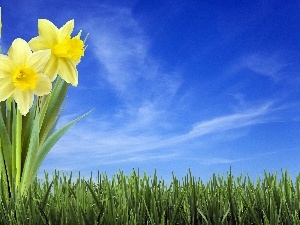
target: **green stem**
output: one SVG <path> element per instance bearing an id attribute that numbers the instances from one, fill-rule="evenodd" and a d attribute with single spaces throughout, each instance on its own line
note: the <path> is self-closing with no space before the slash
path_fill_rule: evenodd
<path id="1" fill-rule="evenodd" d="M 22 125 L 22 116 L 19 110 L 17 108 L 17 118 L 16 138 L 16 155 L 15 153 L 16 161 L 16 189 L 19 185 L 21 176 L 21 157 L 22 147 L 21 143 Z"/>
<path id="2" fill-rule="evenodd" d="M 6 100 L 7 108 L 6 123 L 6 125 L 8 133 L 10 136 L 11 138 L 11 116 L 12 100 L 12 96 L 10 97 Z"/>
<path id="3" fill-rule="evenodd" d="M 58 76 L 55 83 L 54 87 L 51 93 L 47 96 L 46 101 L 42 106 L 42 109 L 40 113 L 40 122 L 39 120 L 40 130 L 41 128 L 42 127 L 45 115 L 48 108 L 49 102 L 51 102 L 52 99 L 54 94 L 56 93 L 59 87 L 60 83 L 62 79 Z"/>

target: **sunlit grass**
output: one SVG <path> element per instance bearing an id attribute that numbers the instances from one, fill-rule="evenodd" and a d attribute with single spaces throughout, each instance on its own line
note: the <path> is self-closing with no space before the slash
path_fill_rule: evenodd
<path id="1" fill-rule="evenodd" d="M 172 181 L 167 185 L 163 179 L 158 179 L 157 175 L 149 176 L 134 171 L 128 176 L 121 171 L 110 178 L 104 174 L 98 173 L 97 181 L 83 179 L 80 174 L 77 179 L 72 179 L 72 173 L 68 176 L 55 172 L 50 180 L 48 173 L 43 180 L 35 179 L 28 193 L 20 199 L 9 198 L 5 189 L 5 182 L 1 181 L 1 191 L 0 224 L 114 224 L 273 224 L 300 224 L 300 173 L 293 181 L 286 172 L 282 172 L 281 175 L 265 173 L 264 177 L 253 182 L 248 176 L 242 176 L 234 177 L 230 172 L 224 177 L 213 174 L 210 180 L 205 183 L 193 176 L 190 172 L 182 179 L 177 179 L 174 174 Z"/>

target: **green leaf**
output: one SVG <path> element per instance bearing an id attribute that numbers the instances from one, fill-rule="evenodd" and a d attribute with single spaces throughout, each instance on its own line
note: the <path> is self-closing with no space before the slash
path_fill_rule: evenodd
<path id="1" fill-rule="evenodd" d="M 33 122 L 32 132 L 31 132 L 29 145 L 28 148 L 22 173 L 21 188 L 21 193 L 23 193 L 28 187 L 36 175 L 33 170 L 35 168 L 31 165 L 35 165 L 39 143 L 39 119 L 38 112 L 35 119 Z"/>
<path id="2" fill-rule="evenodd" d="M 31 135 L 34 124 L 34 120 L 36 112 L 37 103 L 36 99 L 32 108 L 26 116 L 23 116 L 23 120 L 22 135 L 22 169 L 24 166 L 25 161 L 27 154 L 27 153 L 29 146 Z"/>
<path id="3" fill-rule="evenodd" d="M 34 165 L 33 174 L 36 174 L 42 162 L 48 153 L 55 144 L 67 131 L 70 127 L 71 127 L 77 122 L 83 118 L 91 112 L 92 110 L 74 120 L 65 125 L 55 132 L 48 137 L 47 138 L 43 144 L 40 147 L 37 154 L 35 163 Z"/>
<path id="4" fill-rule="evenodd" d="M 3 115 L 7 114 L 6 113 L 6 103 L 7 102 L 4 101 L 0 102 L 0 109 L 1 107 L 0 113 Z"/>
<path id="5" fill-rule="evenodd" d="M 40 121 L 41 130 L 40 131 L 40 145 L 42 145 L 47 137 L 49 136 L 54 129 L 52 128 L 55 126 L 57 119 L 59 113 L 61 109 L 61 106 L 65 98 L 67 91 L 68 87 L 68 83 L 67 83 L 59 78 L 58 78 L 55 85 L 54 89 L 46 103 L 44 104 L 42 110 L 42 114 L 45 113 L 44 117 L 42 121 Z M 44 112 L 46 109 L 46 113 Z"/>
<path id="6" fill-rule="evenodd" d="M 0 110 L 0 134 L 1 144 L 1 148 L 0 148 L 2 156 L 5 162 L 5 167 L 3 167 L 4 166 L 2 163 L 1 168 L 2 166 L 1 171 L 6 169 L 6 172 L 8 176 L 9 181 L 10 185 L 12 180 L 11 181 L 12 171 L 11 172 L 12 164 L 12 160 L 11 155 L 12 151 L 12 147 L 9 135 L 5 126 L 2 112 Z"/>

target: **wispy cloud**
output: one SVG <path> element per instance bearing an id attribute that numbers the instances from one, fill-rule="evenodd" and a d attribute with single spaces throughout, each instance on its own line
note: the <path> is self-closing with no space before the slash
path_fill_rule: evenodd
<path id="1" fill-rule="evenodd" d="M 151 43 L 147 36 L 144 33 L 142 27 L 139 23 L 133 16 L 130 8 L 115 8 L 109 7 L 107 12 L 92 19 L 86 26 L 90 30 L 92 31 L 89 38 L 89 41 L 91 48 L 102 68 L 100 75 L 103 76 L 112 87 L 124 97 L 128 97 L 130 93 L 136 94 L 135 89 L 139 87 L 138 91 L 145 88 L 152 93 L 156 91 L 157 88 L 162 88 L 158 91 L 164 90 L 173 93 L 178 87 L 178 80 L 173 78 L 179 78 L 170 76 L 173 73 L 164 73 L 162 65 L 152 58 L 148 51 L 149 46 Z M 158 76 L 165 83 L 157 83 Z M 136 84 L 140 84 L 140 86 L 136 86 Z"/>
<path id="2" fill-rule="evenodd" d="M 234 159 L 222 158 L 214 157 L 212 158 L 208 158 L 200 160 L 200 163 L 204 165 L 209 166 L 217 164 L 231 164 L 236 162 L 245 161 L 242 159 Z"/>
<path id="3" fill-rule="evenodd" d="M 90 36 L 91 45 L 98 60 L 104 69 L 103 77 L 116 89 L 121 92 L 127 91 L 129 87 L 139 79 L 144 74 L 139 74 L 140 70 L 139 68 L 143 67 L 144 61 L 147 54 L 147 40 L 145 40 L 141 30 L 136 21 L 132 18 L 130 9 L 124 8 L 121 8 L 112 10 L 109 16 L 98 18 L 93 18 L 93 21 L 90 21 L 88 26 L 91 27 L 92 33 Z"/>
<path id="4" fill-rule="evenodd" d="M 282 57 L 279 53 L 267 54 L 257 53 L 253 53 L 242 57 L 233 65 L 232 70 L 233 72 L 237 72 L 241 70 L 248 69 L 260 75 L 271 77 L 274 81 L 277 81 L 281 79 L 283 70 L 289 65 Z"/>
<path id="5" fill-rule="evenodd" d="M 179 147 L 184 145 L 187 142 L 191 143 L 200 141 L 206 144 L 210 139 L 210 135 L 220 134 L 224 133 L 227 137 L 228 132 L 262 123 L 267 121 L 266 117 L 271 110 L 271 102 L 263 105 L 243 111 L 229 115 L 226 115 L 200 122 L 195 123 L 188 132 L 176 135 L 158 134 L 143 133 L 141 129 L 134 132 L 121 126 L 117 126 L 105 123 L 99 118 L 87 118 L 84 123 L 79 122 L 76 126 L 67 133 L 50 154 L 49 157 L 53 159 L 57 157 L 70 159 L 67 164 L 64 159 L 63 168 L 72 167 L 72 164 L 81 167 L 87 166 L 87 162 L 90 166 L 126 163 L 130 162 L 135 163 L 146 161 L 168 161 L 181 158 L 188 157 L 183 155 L 183 149 Z M 217 159 L 203 161 L 202 164 L 237 162 L 241 160 L 230 160 L 217 158 Z M 58 162 L 56 159 L 56 168 L 59 168 Z M 83 158 L 86 163 L 82 163 Z"/>
<path id="6" fill-rule="evenodd" d="M 188 139 L 191 138 L 204 135 L 207 134 L 217 132 L 222 132 L 227 130 L 234 129 L 247 126 L 254 124 L 261 123 L 259 122 L 264 121 L 259 117 L 266 114 L 270 109 L 271 103 L 268 103 L 254 109 L 249 109 L 243 112 L 226 116 L 219 117 L 208 121 L 201 122 L 195 125 L 193 129 L 186 135 Z"/>
<path id="7" fill-rule="evenodd" d="M 126 129 L 131 130 L 135 130 L 141 127 L 148 127 L 167 116 L 170 104 L 174 99 L 181 84 L 181 75 L 176 71 L 166 71 L 163 64 L 153 58 L 148 50 L 151 42 L 144 33 L 142 27 L 139 23 L 133 16 L 130 8 L 122 7 L 107 7 L 103 6 L 98 15 L 93 17 L 85 26 L 87 30 L 92 30 L 89 39 L 89 49 L 93 54 L 100 67 L 99 71 L 95 74 L 98 76 L 98 86 L 113 92 L 119 100 L 119 104 L 115 106 L 115 111 L 114 118 L 120 121 L 126 121 Z M 108 84 L 104 87 L 102 83 L 104 81 Z M 97 85 L 97 78 L 95 81 L 94 85 Z"/>
<path id="8" fill-rule="evenodd" d="M 203 165 L 207 166 L 211 166 L 221 164 L 230 164 L 237 163 L 254 160 L 260 159 L 274 155 L 279 153 L 282 151 L 289 151 L 289 149 L 285 150 L 275 151 L 271 151 L 262 153 L 256 154 L 249 156 L 241 158 L 237 158 L 233 156 L 228 158 L 224 157 L 210 157 L 198 158 L 190 159 L 198 162 Z"/>

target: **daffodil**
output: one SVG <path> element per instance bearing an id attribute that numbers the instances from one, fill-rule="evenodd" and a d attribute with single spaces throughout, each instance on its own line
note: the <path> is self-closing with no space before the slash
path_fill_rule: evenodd
<path id="1" fill-rule="evenodd" d="M 46 19 L 38 19 L 38 31 L 39 35 L 29 41 L 30 48 L 35 51 L 39 50 L 50 49 L 51 51 L 51 56 L 45 67 L 45 72 L 49 77 L 52 82 L 56 78 L 57 74 L 68 83 L 70 83 L 74 86 L 77 86 L 78 82 L 78 72 L 75 66 L 79 63 L 80 59 L 84 54 L 84 42 L 80 39 L 81 31 L 75 37 L 71 37 L 71 34 L 74 28 L 74 20 L 70 20 L 63 26 L 59 29 L 51 22 Z"/>
<path id="2" fill-rule="evenodd" d="M 9 50 L 7 55 L 0 54 L 0 101 L 4 101 L 12 96 L 16 102 L 19 109 L 22 115 L 26 115 L 33 104 L 34 95 L 40 96 L 45 95 L 50 93 L 52 86 L 50 79 L 43 72 L 45 65 L 50 57 L 50 50 L 37 51 L 33 53 L 30 48 L 27 42 L 19 38 L 14 40 Z"/>

